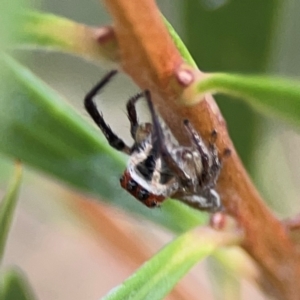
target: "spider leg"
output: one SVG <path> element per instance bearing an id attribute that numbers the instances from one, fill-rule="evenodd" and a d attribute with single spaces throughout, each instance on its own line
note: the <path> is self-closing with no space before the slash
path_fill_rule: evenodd
<path id="1" fill-rule="evenodd" d="M 186 128 L 190 135 L 191 139 L 193 143 L 196 147 L 200 154 L 202 163 L 203 169 L 201 176 L 201 182 L 204 184 L 212 183 L 213 184 L 216 177 L 220 170 L 221 166 L 220 161 L 218 156 L 218 152 L 214 144 L 217 137 L 217 132 L 214 130 L 212 131 L 211 136 L 208 147 L 207 147 L 202 139 L 193 127 L 188 120 L 184 120 L 184 124 Z"/>
<path id="2" fill-rule="evenodd" d="M 147 89 L 144 93 L 150 112 L 152 120 L 153 126 L 153 148 L 156 148 L 161 155 L 164 160 L 169 168 L 182 180 L 183 184 L 187 186 L 191 185 L 191 180 L 189 176 L 179 167 L 177 163 L 172 156 L 166 146 L 164 142 L 164 137 L 162 129 L 158 118 L 155 112 L 151 98 L 150 92 Z"/>
<path id="3" fill-rule="evenodd" d="M 97 94 L 109 81 L 117 72 L 115 69 L 106 75 L 101 81 L 92 88 L 87 94 L 84 99 L 84 104 L 85 108 L 95 122 L 101 130 L 109 143 L 112 147 L 127 154 L 130 154 L 130 149 L 111 129 L 106 123 L 103 118 L 102 114 L 98 111 L 97 107 L 94 101 L 94 98 Z"/>
<path id="4" fill-rule="evenodd" d="M 138 100 L 145 95 L 143 94 L 145 93 L 139 93 L 129 99 L 126 106 L 127 110 L 128 117 L 131 126 L 130 131 L 132 138 L 135 139 L 137 130 L 139 125 L 136 110 L 135 105 Z"/>
<path id="5" fill-rule="evenodd" d="M 217 192 L 213 189 L 209 188 L 204 190 L 198 195 L 190 195 L 176 198 L 180 201 L 194 208 L 211 213 L 214 213 L 223 209 L 222 203 L 221 202 L 220 197 Z"/>
<path id="6" fill-rule="evenodd" d="M 204 171 L 205 170 L 209 169 L 209 155 L 208 150 L 202 139 L 193 127 L 189 121 L 188 119 L 184 120 L 184 125 L 186 128 L 190 136 L 191 140 L 196 147 L 201 156 L 201 160 Z"/>
<path id="7" fill-rule="evenodd" d="M 211 136 L 209 143 L 209 149 L 211 154 L 212 162 L 211 168 L 212 176 L 216 177 L 215 176 L 220 172 L 221 165 L 221 161 L 219 158 L 217 149 L 215 145 L 215 144 L 217 137 L 217 131 L 212 129 Z M 223 157 L 227 156 L 225 155 L 230 155 L 230 151 L 228 148 L 223 154 L 222 158 Z M 226 154 L 227 153 L 229 154 Z"/>

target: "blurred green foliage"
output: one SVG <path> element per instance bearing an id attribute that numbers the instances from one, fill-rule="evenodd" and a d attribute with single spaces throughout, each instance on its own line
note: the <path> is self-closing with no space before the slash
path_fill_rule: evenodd
<path id="1" fill-rule="evenodd" d="M 22 272 L 16 269 L 8 269 L 3 276 L 2 280 L 0 287 L 0 299 L 3 300 L 32 300 L 36 299 L 32 290 L 30 286 Z"/>

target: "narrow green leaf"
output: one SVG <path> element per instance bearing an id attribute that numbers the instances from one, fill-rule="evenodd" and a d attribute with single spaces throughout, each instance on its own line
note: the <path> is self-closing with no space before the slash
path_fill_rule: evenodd
<path id="1" fill-rule="evenodd" d="M 68 19 L 51 14 L 42 13 L 36 12 L 29 12 L 24 15 L 24 23 L 21 29 L 24 34 L 21 38 L 21 41 L 28 45 L 37 46 L 47 48 L 47 47 L 63 51 L 72 50 L 73 36 L 69 37 L 66 33 L 70 32 L 74 32 L 79 24 L 76 23 Z"/>
<path id="2" fill-rule="evenodd" d="M 33 49 L 42 48 L 49 50 L 71 53 L 86 58 L 97 60 L 101 59 L 103 60 L 112 62 L 118 59 L 116 39 L 107 35 L 103 42 L 100 37 L 108 32 L 104 30 L 101 31 L 83 24 L 78 23 L 69 19 L 54 15 L 36 12 L 28 12 L 23 15 L 23 22 L 21 26 L 19 26 L 19 33 L 20 37 L 16 44 L 20 47 L 33 48 Z"/>
<path id="3" fill-rule="evenodd" d="M 21 272 L 14 269 L 11 269 L 4 274 L 4 278 L 2 279 L 2 283 L 0 295 L 1 300 L 32 300 L 36 299 L 32 290 L 24 275 Z"/>
<path id="4" fill-rule="evenodd" d="M 19 28 L 22 22 L 22 18 L 21 13 L 28 4 L 28 1 L 20 0 L 16 0 L 12 1 L 1 1 L 0 18 L 0 49 L 2 50 L 10 48 L 12 44 L 18 40 L 19 36 Z"/>
<path id="5" fill-rule="evenodd" d="M 197 83 L 197 92 L 202 94 L 208 92 L 218 92 L 233 96 L 246 102 L 259 111 L 268 115 L 273 115 L 295 125 L 300 125 L 300 82 L 279 78 L 274 78 L 263 76 L 247 76 L 219 73 L 211 74 L 204 79 Z"/>
<path id="6" fill-rule="evenodd" d="M 173 41 L 181 55 L 187 63 L 193 67 L 197 68 L 197 66 L 194 60 L 188 50 L 179 36 L 167 19 L 162 16 L 165 24 L 173 40 Z"/>
<path id="7" fill-rule="evenodd" d="M 259 270 L 257 266 L 253 260 L 244 250 L 239 247 L 233 247 L 229 248 L 224 248 L 214 253 L 212 259 L 218 262 L 228 272 L 235 275 L 238 278 L 242 278 L 247 280 L 250 282 L 258 282 L 260 274 Z"/>
<path id="8" fill-rule="evenodd" d="M 139 214 L 173 230 L 179 232 L 195 226 L 208 219 L 205 215 L 201 214 L 174 201 L 168 201 L 159 209 L 148 209 L 134 199 L 119 186 L 119 177 L 125 168 L 125 158 L 110 147 L 99 130 L 86 121 L 63 99 L 28 70 L 12 59 L 3 55 L 0 64 L 6 71 L 9 80 L 0 82 L 0 151 L 52 175 L 80 189 L 100 197 L 133 213 Z"/>
<path id="9" fill-rule="evenodd" d="M 0 262 L 2 260 L 9 231 L 12 222 L 13 216 L 17 202 L 18 194 L 21 181 L 21 167 L 20 163 L 16 163 L 15 172 L 14 177 L 11 183 L 7 193 L 4 198 L 0 204 Z"/>
<path id="10" fill-rule="evenodd" d="M 178 281 L 199 261 L 209 255 L 219 247 L 239 243 L 240 237 L 235 233 L 217 232 L 210 228 L 202 227 L 184 234 L 179 237 L 166 246 L 156 255 L 147 262 L 134 274 L 121 285 L 113 290 L 102 299 L 105 300 L 135 300 L 154 300 L 163 299 Z"/>

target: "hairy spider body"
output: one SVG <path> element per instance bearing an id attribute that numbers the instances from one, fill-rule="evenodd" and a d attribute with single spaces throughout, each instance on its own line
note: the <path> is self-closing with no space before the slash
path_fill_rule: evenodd
<path id="1" fill-rule="evenodd" d="M 129 99 L 126 106 L 131 127 L 130 131 L 134 141 L 132 147 L 127 146 L 111 129 L 105 122 L 98 110 L 93 100 L 96 95 L 109 81 L 117 72 L 111 70 L 86 96 L 84 102 L 87 111 L 101 130 L 112 147 L 129 155 L 128 165 L 120 181 L 121 186 L 142 203 L 149 207 L 156 207 L 168 197 L 177 199 L 193 207 L 211 212 L 219 211 L 222 207 L 219 195 L 214 189 L 221 169 L 221 163 L 215 146 L 216 132 L 212 132 L 208 147 L 204 142 L 201 137 L 194 129 L 188 120 L 183 121 L 191 142 L 191 146 L 183 146 L 179 144 L 168 127 L 157 114 L 154 109 L 149 91 L 145 91 Z M 137 117 L 135 106 L 136 102 L 144 96 L 151 114 L 152 123 L 139 123 Z"/>

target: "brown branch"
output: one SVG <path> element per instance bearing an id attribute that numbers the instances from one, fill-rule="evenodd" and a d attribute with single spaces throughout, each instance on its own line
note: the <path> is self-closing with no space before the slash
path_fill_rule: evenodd
<path id="1" fill-rule="evenodd" d="M 164 25 L 154 0 L 133 1 L 123 0 L 104 0 L 106 5 L 114 20 L 115 31 L 120 51 L 122 67 L 142 89 L 150 89 L 159 112 L 171 128 L 175 135 L 183 144 L 187 141 L 183 128 L 180 124 L 183 119 L 189 119 L 196 129 L 203 137 L 208 138 L 212 129 L 216 129 L 218 133 L 217 144 L 220 154 L 227 148 L 231 148 L 231 156 L 225 160 L 223 170 L 218 183 L 218 190 L 221 195 L 226 211 L 234 218 L 245 233 L 243 247 L 259 265 L 261 269 L 264 287 L 278 299 L 298 299 L 300 294 L 300 286 L 298 282 L 300 275 L 300 268 L 299 259 L 294 245 L 287 233 L 284 226 L 280 223 L 266 206 L 250 180 L 236 152 L 227 132 L 226 124 L 213 98 L 209 95 L 198 104 L 192 107 L 184 107 L 179 104 L 180 99 L 193 96 L 192 91 L 184 86 L 188 84 L 189 77 L 195 80 L 201 80 L 203 73 L 185 65 L 180 55 L 172 41 Z M 182 82 L 181 78 L 187 78 L 187 82 Z"/>
<path id="2" fill-rule="evenodd" d="M 292 218 L 290 218 L 288 219 L 283 221 L 283 223 L 287 228 L 290 231 L 299 231 L 300 227 L 300 214 L 297 215 Z"/>
<path id="3" fill-rule="evenodd" d="M 300 214 L 297 215 L 284 221 L 283 220 L 283 224 L 286 228 L 289 233 L 290 236 L 296 246 L 296 248 L 300 256 Z"/>

